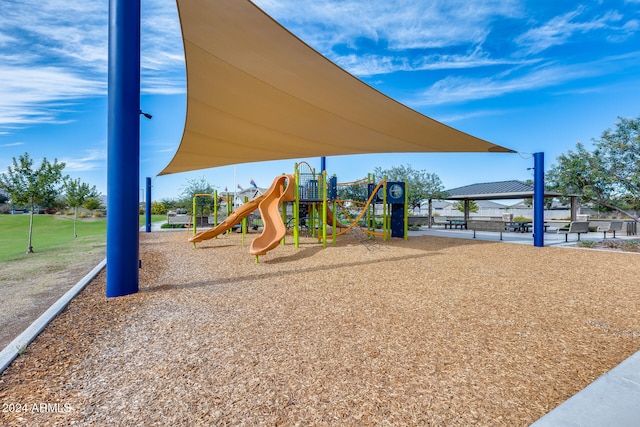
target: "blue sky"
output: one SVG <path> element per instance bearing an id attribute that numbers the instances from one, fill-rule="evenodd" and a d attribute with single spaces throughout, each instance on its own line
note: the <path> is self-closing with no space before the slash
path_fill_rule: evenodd
<path id="1" fill-rule="evenodd" d="M 577 140 L 590 146 L 591 140 L 615 125 L 617 118 L 640 116 L 640 0 L 616 0 L 577 2 L 538 0 L 313 0 L 258 0 L 254 2 L 304 41 L 342 67 L 375 88 L 426 115 L 475 136 L 517 150 L 519 154 L 408 154 L 329 157 L 327 161 L 328 171 L 343 182 L 361 178 L 378 166 L 385 168 L 405 164 L 439 175 L 446 189 L 481 182 L 532 178 L 530 153 L 544 151 L 547 167 L 554 163 L 557 155 L 573 148 Z M 66 173 L 91 184 L 106 194 L 107 44 L 108 3 L 73 0 L 0 0 L 0 172 L 5 172 L 12 159 L 28 151 L 38 164 L 43 157 L 66 162 Z M 152 120 L 141 119 L 141 189 L 146 175 L 153 178 L 153 200 L 178 197 L 189 181 L 203 177 L 220 190 L 238 183 L 247 188 L 252 177 L 260 187 L 268 187 L 275 176 L 293 170 L 293 160 L 247 164 L 155 177 L 173 156 L 179 144 L 185 117 L 186 91 L 183 50 L 175 2 L 168 0 L 142 0 L 142 109 L 154 116 Z M 319 169 L 320 159 L 305 159 Z"/>

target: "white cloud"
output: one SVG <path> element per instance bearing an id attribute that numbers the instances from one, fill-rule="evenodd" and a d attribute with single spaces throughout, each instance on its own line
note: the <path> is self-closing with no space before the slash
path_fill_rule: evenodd
<path id="1" fill-rule="evenodd" d="M 400 56 L 366 54 L 361 56 L 353 55 L 342 56 L 336 59 L 336 63 L 354 75 L 364 77 L 393 73 L 399 71 L 449 70 L 464 69 L 502 65 L 514 65 L 533 64 L 539 60 L 529 60 L 505 58 L 492 58 L 479 50 L 464 54 L 440 54 L 412 57 L 408 55 Z"/>
<path id="2" fill-rule="evenodd" d="M 516 38 L 515 41 L 523 47 L 526 54 L 536 54 L 554 46 L 566 44 L 577 34 L 583 34 L 588 32 L 610 28 L 617 22 L 623 19 L 622 15 L 615 11 L 610 11 L 595 19 L 591 19 L 586 18 L 580 19 L 585 13 L 585 7 L 580 7 L 575 10 L 551 19 L 543 25 L 531 29 Z"/>
<path id="3" fill-rule="evenodd" d="M 0 42 L 7 40 L 0 55 L 0 111 L 0 123 L 5 129 L 37 123 L 60 123 L 59 114 L 67 109 L 69 102 L 75 99 L 92 96 L 103 96 L 106 92 L 106 70 L 107 28 L 106 5 L 99 2 L 87 2 L 60 0 L 26 1 L 12 2 L 11 7 L 4 8 L 0 20 Z"/>
<path id="4" fill-rule="evenodd" d="M 297 0 L 254 0 L 256 4 L 321 53 L 352 74 L 362 77 L 386 74 L 398 71 L 414 71 L 470 68 L 523 62 L 519 60 L 492 57 L 481 48 L 491 30 L 491 26 L 494 21 L 504 17 L 517 18 L 523 15 L 523 4 L 514 0 L 435 0 L 427 2 L 412 0 L 387 1 L 375 0 L 364 2 L 357 0 L 323 1 Z"/>
<path id="5" fill-rule="evenodd" d="M 505 114 L 512 113 L 512 110 L 496 109 L 494 110 L 481 110 L 467 111 L 456 114 L 446 115 L 441 115 L 433 118 L 443 123 L 451 124 L 457 122 L 475 118 L 492 116 Z"/>
<path id="6" fill-rule="evenodd" d="M 8 128 L 46 122 L 59 122 L 59 114 L 70 100 L 88 97 L 101 97 L 106 95 L 108 56 L 108 2 L 90 2 L 75 0 L 12 1 L 11 7 L 3 7 L 0 17 L 0 81 L 0 127 Z M 141 70 L 142 78 L 142 90 L 148 93 L 184 93 L 185 88 L 182 44 L 175 2 L 160 0 L 146 0 L 143 4 Z"/>
<path id="7" fill-rule="evenodd" d="M 637 67 L 637 62 L 640 57 L 640 51 L 625 54 L 601 58 L 593 62 L 567 65 L 562 65 L 555 63 L 541 64 L 531 69 L 521 69 L 517 67 L 496 75 L 481 78 L 463 77 L 448 77 L 437 82 L 414 99 L 406 102 L 409 105 L 419 106 L 458 103 L 481 99 L 498 97 L 508 94 L 554 87 L 569 82 L 574 82 L 581 79 L 616 74 L 631 67 Z M 588 86 L 580 89 L 571 89 L 576 94 L 578 90 L 587 91 Z"/>
<path id="8" fill-rule="evenodd" d="M 82 157 L 61 158 L 60 161 L 65 163 L 65 172 L 83 172 L 104 169 L 106 161 L 106 152 L 99 150 L 90 150 Z"/>
<path id="9" fill-rule="evenodd" d="M 84 68 L 104 69 L 106 64 L 107 34 L 107 22 L 106 5 L 101 2 L 89 2 L 58 0 L 45 0 L 36 2 L 24 1 L 13 3 L 11 7 L 4 8 L 0 21 L 1 35 L 13 37 L 13 47 L 17 52 L 26 51 L 31 55 L 28 60 L 38 57 L 41 63 L 58 62 L 68 62 Z M 103 54 L 91 53 L 97 49 Z"/>
<path id="10" fill-rule="evenodd" d="M 626 22 L 613 34 L 607 35 L 607 40 L 614 43 L 618 43 L 623 42 L 637 33 L 640 29 L 640 20 L 633 19 Z"/>
<path id="11" fill-rule="evenodd" d="M 519 68 L 520 77 L 474 79 L 470 77 L 449 77 L 432 86 L 425 94 L 430 101 L 451 102 L 459 97 L 474 99 L 533 86 L 547 73 L 552 85 L 555 77 L 549 67 L 533 68 L 527 76 L 524 68 L 543 62 L 535 56 L 553 46 L 569 43 L 577 36 L 605 29 L 601 40 L 616 42 L 625 40 L 640 31 L 640 20 L 627 19 L 616 11 L 602 12 L 594 18 L 586 5 L 552 18 L 512 39 L 501 42 L 498 54 L 492 50 L 494 26 L 507 21 L 516 28 L 522 28 L 531 14 L 525 10 L 526 2 L 515 0 L 322 0 L 253 0 L 256 4 L 312 46 L 350 72 L 361 77 L 383 75 L 399 71 L 468 70 L 492 67 L 496 69 Z M 75 99 L 106 95 L 108 2 L 90 2 L 79 0 L 13 0 L 0 16 L 0 122 L 4 129 L 41 122 L 57 122 L 60 113 Z M 185 76 L 182 40 L 175 1 L 147 0 L 142 2 L 141 57 L 141 74 L 142 92 L 148 94 L 176 94 L 185 92 Z M 515 41 L 526 56 L 518 56 L 509 43 Z M 625 0 L 636 5 L 640 0 Z"/>
<path id="12" fill-rule="evenodd" d="M 106 87 L 105 82 L 96 81 L 71 73 L 68 69 L 53 67 L 43 67 L 39 68 L 0 66 L 0 79 L 3 83 L 0 87 L 0 125 L 20 125 L 44 122 L 57 122 L 56 116 L 65 110 L 70 100 L 105 93 Z"/>
<path id="13" fill-rule="evenodd" d="M 0 46 L 6 46 L 12 43 L 16 40 L 15 38 L 8 34 L 1 34 L 0 32 Z"/>
<path id="14" fill-rule="evenodd" d="M 510 17 L 519 16 L 522 12 L 521 3 L 515 0 L 444 0 L 420 1 L 404 0 L 394 1 L 372 0 L 364 2 L 359 0 L 310 1 L 290 0 L 256 0 L 255 3 L 275 18 L 282 21 L 304 40 L 326 55 L 331 51 L 334 46 L 342 44 L 353 47 L 360 38 L 366 38 L 375 42 L 384 41 L 390 50 L 397 50 L 441 47 L 472 43 L 481 43 L 488 33 L 489 26 L 492 20 L 498 17 Z"/>
<path id="15" fill-rule="evenodd" d="M 448 77 L 437 82 L 421 94 L 418 99 L 411 103 L 415 105 L 434 105 L 450 103 L 460 103 L 474 100 L 497 97 L 512 93 L 520 92 L 555 86 L 565 82 L 591 76 L 597 73 L 594 69 L 580 65 L 572 66 L 549 65 L 540 67 L 524 74 L 515 77 L 505 74 L 481 78 L 459 77 Z"/>
<path id="16" fill-rule="evenodd" d="M 184 54 L 179 21 L 175 1 L 155 1 L 142 2 L 141 45 L 141 82 L 143 92 L 165 94 L 184 93 L 186 85 L 184 74 Z"/>

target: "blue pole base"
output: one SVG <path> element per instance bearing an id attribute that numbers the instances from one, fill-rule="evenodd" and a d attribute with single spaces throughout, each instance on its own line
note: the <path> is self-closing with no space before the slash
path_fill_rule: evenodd
<path id="1" fill-rule="evenodd" d="M 544 247 L 544 192 L 545 188 L 544 179 L 544 152 L 539 152 L 534 154 L 534 228 L 533 232 L 534 242 L 534 246 L 539 247 Z"/>

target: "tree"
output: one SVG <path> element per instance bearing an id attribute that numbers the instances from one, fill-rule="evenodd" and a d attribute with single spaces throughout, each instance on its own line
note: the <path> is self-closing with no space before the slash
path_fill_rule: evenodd
<path id="1" fill-rule="evenodd" d="M 196 194 L 213 194 L 213 187 L 207 181 L 204 176 L 195 179 L 189 180 L 188 179 L 186 188 L 181 193 L 186 202 L 191 202 Z M 205 207 L 211 206 L 213 202 L 211 198 L 199 197 L 196 202 L 196 211 L 199 209 L 204 214 Z M 198 213 L 194 211 L 194 216 Z M 187 206 L 193 206 L 188 204 Z"/>
<path id="2" fill-rule="evenodd" d="M 99 194 L 95 186 L 91 187 L 87 183 L 81 182 L 80 178 L 74 180 L 67 177 L 64 181 L 63 187 L 65 192 L 65 197 L 64 199 L 68 206 L 74 208 L 74 238 L 77 238 L 77 230 L 76 226 L 77 222 L 77 214 L 78 208 L 84 204 L 89 198 L 97 198 Z"/>
<path id="3" fill-rule="evenodd" d="M 640 198 L 640 116 L 635 119 L 630 119 L 620 118 L 613 130 L 609 129 L 604 131 L 600 139 L 596 141 L 599 153 L 604 163 L 608 166 L 607 171 L 610 177 L 618 188 L 617 190 L 623 193 L 622 198 L 628 197 L 637 201 L 630 204 L 638 206 Z"/>
<path id="4" fill-rule="evenodd" d="M 154 201 L 153 203 L 152 201 L 151 213 L 154 215 L 163 215 L 167 214 L 167 209 L 165 205 L 162 201 L 160 202 Z"/>
<path id="5" fill-rule="evenodd" d="M 432 223 L 433 201 L 447 197 L 443 184 L 437 174 L 428 172 L 424 170 L 414 170 L 411 165 L 407 164 L 406 166 L 393 167 L 387 170 L 377 167 L 375 171 L 376 176 L 385 177 L 391 181 L 404 181 L 408 186 L 408 203 L 411 208 L 420 207 L 423 200 L 428 200 L 428 223 L 430 228 Z"/>
<path id="6" fill-rule="evenodd" d="M 347 201 L 366 202 L 368 198 L 368 183 L 363 181 L 356 182 L 344 185 L 340 185 L 338 188 L 338 196 L 340 200 Z"/>
<path id="7" fill-rule="evenodd" d="M 550 209 L 553 205 L 553 198 L 546 198 L 545 197 L 544 202 L 545 209 Z M 533 207 L 533 198 L 525 198 L 527 199 L 523 199 L 523 204 L 528 207 L 531 208 Z M 524 184 L 531 187 L 534 187 L 534 180 L 532 179 L 528 179 L 523 181 Z M 545 190 L 552 190 L 550 186 L 549 187 L 548 182 L 546 182 L 545 185 Z"/>
<path id="8" fill-rule="evenodd" d="M 92 212 L 96 210 L 104 208 L 100 200 L 97 196 L 93 196 L 95 197 L 88 197 L 85 201 L 82 206 L 86 209 L 92 211 Z"/>
<path id="9" fill-rule="evenodd" d="M 558 164 L 551 167 L 546 177 L 553 189 L 559 191 L 565 196 L 576 195 L 582 203 L 589 203 L 594 202 L 600 204 L 607 205 L 613 191 L 613 182 L 607 174 L 606 167 L 597 151 L 593 154 L 586 150 L 582 143 L 577 143 L 575 152 L 571 150 L 565 154 L 560 154 L 557 158 Z"/>
<path id="10" fill-rule="evenodd" d="M 13 166 L 9 166 L 7 173 L 0 174 L 0 187 L 6 191 L 14 204 L 21 204 L 30 207 L 30 216 L 28 242 L 27 253 L 33 253 L 32 240 L 34 208 L 39 204 L 49 205 L 53 203 L 59 193 L 62 180 L 62 171 L 65 167 L 65 163 L 58 163 L 56 158 L 52 164 L 44 157 L 38 169 L 33 169 L 33 161 L 27 152 L 17 159 L 14 157 L 12 161 Z"/>
<path id="11" fill-rule="evenodd" d="M 567 196 L 573 194 L 577 195 L 582 203 L 591 203 L 597 208 L 604 208 L 617 211 L 637 221 L 639 217 L 628 210 L 640 204 L 640 138 L 639 134 L 640 122 L 640 116 L 636 119 L 626 119 L 620 118 L 614 130 L 605 130 L 599 140 L 594 140 L 596 148 L 591 153 L 580 143 L 576 143 L 576 150 L 558 156 L 558 164 L 552 166 L 547 174 L 547 178 L 551 187 Z"/>
<path id="12" fill-rule="evenodd" d="M 390 181 L 401 181 L 406 183 L 408 187 L 408 203 L 411 208 L 420 207 L 422 200 L 439 199 L 446 197 L 446 193 L 443 185 L 440 179 L 436 174 L 428 172 L 424 170 L 415 170 L 411 165 L 407 164 L 406 166 L 392 167 L 386 170 L 379 167 L 374 168 L 375 177 L 385 177 Z"/>
<path id="13" fill-rule="evenodd" d="M 469 212 L 471 212 L 475 213 L 479 211 L 479 207 L 477 203 L 473 200 L 469 200 L 468 202 L 469 208 Z M 461 212 L 465 212 L 465 204 L 463 200 L 458 200 L 460 201 L 456 201 L 453 205 L 454 208 Z"/>
<path id="14" fill-rule="evenodd" d="M 164 207 L 166 211 L 169 211 L 174 210 L 178 208 L 184 208 L 189 205 L 184 204 L 184 201 L 182 201 L 178 199 L 173 199 L 165 198 L 160 201 L 160 202 Z"/>

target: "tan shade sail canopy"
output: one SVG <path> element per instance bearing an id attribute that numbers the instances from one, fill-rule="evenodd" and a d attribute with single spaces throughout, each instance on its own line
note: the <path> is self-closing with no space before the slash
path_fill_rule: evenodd
<path id="1" fill-rule="evenodd" d="M 271 160 L 354 154 L 413 152 L 512 152 L 508 149 L 464 133 L 429 118 L 389 98 L 343 70 L 303 42 L 247 0 L 177 0 L 184 42 L 187 73 L 187 116 L 182 141 L 174 157 L 160 175 L 234 164 Z"/>

